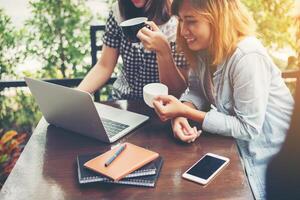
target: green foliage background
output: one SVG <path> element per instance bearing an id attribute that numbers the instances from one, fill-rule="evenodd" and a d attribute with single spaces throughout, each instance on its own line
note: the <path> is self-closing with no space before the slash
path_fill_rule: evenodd
<path id="1" fill-rule="evenodd" d="M 15 129 L 30 130 L 40 116 L 40 114 L 36 114 L 37 108 L 33 103 L 33 99 L 20 90 L 10 91 L 7 89 L 0 92 L 0 103 L 1 107 L 0 112 L 0 129 Z M 20 30 L 16 31 L 16 28 L 12 26 L 10 18 L 6 15 L 2 9 L 0 9 L 0 76 L 1 80 L 13 79 L 19 76 L 15 73 L 16 65 L 24 60 L 26 53 L 22 47 L 23 38 L 24 30 Z M 8 95 L 4 95 L 5 92 Z"/>
<path id="2" fill-rule="evenodd" d="M 89 54 L 90 47 L 89 42 L 89 27 L 92 17 L 91 13 L 85 5 L 83 0 L 45 0 L 43 1 L 31 1 L 30 4 L 33 15 L 31 19 L 27 20 L 25 25 L 28 31 L 27 40 L 27 52 L 42 61 L 43 70 L 41 75 L 44 77 L 55 78 L 59 77 L 66 78 L 77 77 L 82 76 L 87 73 L 87 69 L 90 67 L 89 63 L 84 63 L 83 57 Z"/>
<path id="3" fill-rule="evenodd" d="M 263 42 L 267 47 L 277 49 L 288 46 L 295 47 L 295 42 L 291 34 L 291 31 L 293 23 L 293 19 L 290 13 L 292 9 L 294 1 L 292 0 L 275 0 L 277 1 L 271 0 L 242 0 L 245 4 L 252 12 L 253 17 L 256 22 L 258 27 L 258 31 Z"/>
<path id="4" fill-rule="evenodd" d="M 90 50 L 89 27 L 92 17 L 91 11 L 86 6 L 84 0 L 42 0 L 40 1 L 30 1 L 30 8 L 32 11 L 32 17 L 27 20 L 22 30 L 16 31 L 11 22 L 10 17 L 5 14 L 3 10 L 0 10 L 0 74 L 1 80 L 6 79 L 16 80 L 26 75 L 38 78 L 46 78 L 81 77 L 86 74 L 90 67 L 89 60 L 85 62 L 84 58 L 90 55 Z M 32 96 L 21 88 L 16 89 L 6 89 L 1 91 L 0 98 L 0 103 L 1 107 L 0 114 L 0 129 L 14 129 L 31 133 L 32 129 L 40 118 L 41 114 Z M 22 63 L 26 57 L 37 59 L 42 63 L 42 69 L 33 74 L 26 70 L 21 74 L 16 74 L 15 71 L 17 65 Z"/>
<path id="5" fill-rule="evenodd" d="M 4 12 L 0 7 L 0 79 L 2 80 L 5 76 L 8 77 L 13 77 L 17 74 L 14 73 L 15 65 L 17 63 L 23 58 L 22 54 L 18 48 L 19 42 L 18 42 L 21 38 L 22 32 L 20 31 L 15 31 L 15 29 L 11 24 L 11 19 L 7 15 L 6 16 Z"/>

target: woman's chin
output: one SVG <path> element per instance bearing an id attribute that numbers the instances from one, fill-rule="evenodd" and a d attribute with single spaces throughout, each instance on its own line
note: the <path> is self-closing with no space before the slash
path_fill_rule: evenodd
<path id="1" fill-rule="evenodd" d="M 200 48 L 195 45 L 189 45 L 188 43 L 188 48 L 193 51 L 197 51 L 202 49 L 198 49 Z"/>
<path id="2" fill-rule="evenodd" d="M 205 47 L 196 43 L 192 43 L 190 44 L 188 43 L 187 45 L 190 50 L 194 51 L 198 51 L 206 49 L 208 47 Z"/>

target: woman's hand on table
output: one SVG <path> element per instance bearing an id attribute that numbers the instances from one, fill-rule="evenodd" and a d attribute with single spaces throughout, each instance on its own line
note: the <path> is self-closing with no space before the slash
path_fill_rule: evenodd
<path id="1" fill-rule="evenodd" d="M 200 136 L 201 132 L 202 131 L 197 131 L 197 128 L 195 127 L 191 127 L 186 117 L 177 117 L 172 120 L 172 127 L 173 133 L 175 138 L 179 139 L 184 142 L 190 143 L 193 142 Z"/>

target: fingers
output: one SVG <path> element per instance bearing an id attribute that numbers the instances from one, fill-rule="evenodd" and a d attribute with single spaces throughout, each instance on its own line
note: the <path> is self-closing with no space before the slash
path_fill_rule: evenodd
<path id="1" fill-rule="evenodd" d="M 142 27 L 144 28 L 141 28 L 139 32 L 141 32 L 141 34 L 143 34 L 149 37 L 153 34 L 153 31 L 146 27 Z"/>
<path id="2" fill-rule="evenodd" d="M 176 109 L 176 105 L 174 103 L 173 99 L 174 97 L 170 95 L 163 95 L 156 97 L 153 101 L 153 105 L 156 112 L 159 116 L 162 121 L 167 121 L 167 120 L 172 118 L 176 116 L 178 113 Z"/>
<path id="3" fill-rule="evenodd" d="M 178 117 L 172 120 L 172 126 L 174 137 L 188 143 L 194 142 L 201 134 L 202 132 L 201 130 L 197 130 L 196 126 L 192 128 L 189 124 L 187 118 L 182 117 Z"/>
<path id="4" fill-rule="evenodd" d="M 152 102 L 155 110 L 156 109 L 160 114 L 163 109 L 163 102 L 159 100 L 153 100 L 153 102 Z"/>
<path id="5" fill-rule="evenodd" d="M 153 103 L 152 101 L 155 110 L 159 115 L 160 116 L 164 114 L 165 110 L 164 105 L 168 103 L 169 101 L 169 99 L 167 95 L 162 95 L 157 97 L 156 96 L 153 100 Z"/>
<path id="6" fill-rule="evenodd" d="M 194 136 L 196 136 L 191 140 L 188 141 L 188 143 L 194 142 L 201 134 L 202 132 L 200 129 L 198 132 L 196 127 L 193 128 L 194 132 Z"/>
<path id="7" fill-rule="evenodd" d="M 146 25 L 146 27 L 141 28 L 138 33 L 137 36 L 141 41 L 142 42 L 145 49 L 148 50 L 155 51 L 159 51 L 163 48 L 165 43 L 168 43 L 168 41 L 166 37 L 159 29 L 154 22 L 147 22 Z"/>
<path id="8" fill-rule="evenodd" d="M 155 22 L 146 22 L 147 26 L 144 27 L 139 30 L 138 35 L 138 36 L 142 36 L 143 35 L 148 37 L 149 38 L 153 36 L 153 32 L 155 31 L 159 31 L 158 27 L 153 23 Z"/>
<path id="9" fill-rule="evenodd" d="M 163 103 L 160 101 L 156 101 L 156 100 L 152 102 L 154 107 L 154 109 L 159 116 L 161 116 L 163 112 L 164 108 L 163 107 Z"/>
<path id="10" fill-rule="evenodd" d="M 169 102 L 174 98 L 176 98 L 171 95 L 159 95 L 155 97 L 154 100 L 155 101 L 162 101 L 164 105 L 165 104 Z"/>
<path id="11" fill-rule="evenodd" d="M 191 128 L 186 118 L 180 117 L 175 119 L 172 122 L 172 126 L 174 137 L 188 143 L 194 142 L 200 135 L 200 133 L 201 132 L 197 131 L 196 127 Z"/>
<path id="12" fill-rule="evenodd" d="M 146 21 L 145 23 L 150 26 L 151 30 L 155 31 L 159 31 L 159 29 L 157 25 L 152 21 Z"/>
<path id="13" fill-rule="evenodd" d="M 181 131 L 182 131 L 182 129 L 180 125 L 181 124 L 177 122 L 179 121 L 174 120 L 176 121 L 172 120 L 172 126 L 173 134 L 175 138 L 179 139 L 177 135 L 178 132 Z"/>
<path id="14" fill-rule="evenodd" d="M 148 21 L 147 23 L 146 21 L 146 26 L 140 29 L 138 33 L 140 35 L 144 35 L 149 37 L 150 38 L 157 39 L 157 37 L 160 38 L 162 37 L 161 34 L 157 34 L 157 33 L 161 33 L 160 29 L 157 26 L 154 22 L 150 21 Z"/>
<path id="15" fill-rule="evenodd" d="M 198 137 L 202 134 L 202 130 L 198 130 L 197 133 L 198 133 Z"/>
<path id="16" fill-rule="evenodd" d="M 184 129 L 175 129 L 174 132 L 174 134 L 176 137 L 184 142 L 191 143 L 189 142 L 196 141 L 194 140 L 198 137 L 197 136 L 193 134 L 191 135 L 186 135 L 184 131 L 182 130 Z"/>
<path id="17" fill-rule="evenodd" d="M 153 101 L 153 103 L 154 109 L 157 114 L 161 120 L 162 121 L 166 121 L 170 119 L 171 117 L 169 115 L 168 108 L 164 106 L 162 102 L 160 101 Z"/>
<path id="18" fill-rule="evenodd" d="M 145 35 L 142 28 L 137 34 L 137 36 L 141 41 L 142 42 L 144 43 L 150 40 L 150 38 L 146 33 Z M 147 29 L 146 27 L 145 29 Z"/>
<path id="19" fill-rule="evenodd" d="M 176 125 L 175 125 L 173 129 L 174 137 L 179 139 L 185 142 L 191 141 L 193 140 L 195 136 L 193 135 L 186 134 L 186 133 L 180 126 Z"/>
<path id="20" fill-rule="evenodd" d="M 195 130 L 190 126 L 187 120 L 184 120 L 180 121 L 180 124 L 182 128 L 186 133 L 186 134 L 190 135 L 194 135 L 195 134 Z"/>

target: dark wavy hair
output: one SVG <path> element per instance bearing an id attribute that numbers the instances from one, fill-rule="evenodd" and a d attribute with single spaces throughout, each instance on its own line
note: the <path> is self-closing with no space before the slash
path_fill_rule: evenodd
<path id="1" fill-rule="evenodd" d="M 136 8 L 133 3 L 129 0 L 118 0 L 119 7 L 121 15 L 125 20 L 136 17 L 147 17 L 149 21 L 153 21 L 157 24 L 160 25 L 165 23 L 170 19 L 171 15 L 170 8 L 171 4 L 171 0 L 147 0 L 146 4 L 145 4 L 144 8 Z"/>

